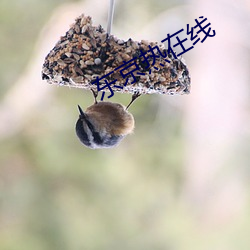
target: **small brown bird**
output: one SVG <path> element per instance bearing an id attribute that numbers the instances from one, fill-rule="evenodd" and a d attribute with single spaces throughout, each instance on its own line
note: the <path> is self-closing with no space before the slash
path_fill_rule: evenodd
<path id="1" fill-rule="evenodd" d="M 122 105 L 117 103 L 107 102 L 97 102 L 96 98 L 97 94 L 92 90 L 95 99 L 95 103 L 91 106 L 87 108 L 85 113 L 78 104 L 78 107 L 80 114 L 76 124 L 76 133 L 81 142 L 86 146 L 92 149 L 103 148 L 109 148 L 118 145 L 121 140 L 127 135 L 133 132 L 134 126 L 134 119 L 132 115 L 127 110 L 128 108 L 140 94 L 136 93 L 132 96 L 132 99 L 127 108 Z"/>

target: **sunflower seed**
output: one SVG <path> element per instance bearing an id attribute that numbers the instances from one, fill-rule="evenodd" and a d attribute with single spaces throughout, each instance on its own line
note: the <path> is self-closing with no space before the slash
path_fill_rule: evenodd
<path id="1" fill-rule="evenodd" d="M 82 46 L 83 49 L 88 50 L 90 49 L 89 46 L 85 43 L 83 43 Z"/>

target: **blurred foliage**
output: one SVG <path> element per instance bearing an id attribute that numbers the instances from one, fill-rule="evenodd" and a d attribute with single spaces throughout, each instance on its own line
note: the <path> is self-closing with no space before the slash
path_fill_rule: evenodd
<path id="1" fill-rule="evenodd" d="M 66 0 L 52 0 L 54 1 L 46 0 L 41 1 L 39 0 L 14 0 L 10 1 L 6 0 L 1 0 L 0 5 L 0 45 L 1 64 L 0 71 L 0 97 L 2 97 L 5 91 L 17 78 L 25 68 L 33 49 L 39 33 L 43 25 L 51 14 L 55 7 L 65 2 L 71 2 Z"/>
<path id="2" fill-rule="evenodd" d="M 183 162 L 183 154 L 184 150 L 182 132 L 182 111 L 170 103 L 164 103 L 163 98 L 177 99 L 181 97 L 169 97 L 147 96 L 138 99 L 136 105 L 130 108 L 136 119 L 136 132 L 124 140 L 118 148 L 94 151 L 81 146 L 76 137 L 73 127 L 77 117 L 76 102 L 85 107 L 93 102 L 91 94 L 74 89 L 50 87 L 56 88 L 55 95 L 44 104 L 48 112 L 37 112 L 25 127 L 16 136 L 0 141 L 0 250 L 7 250 L 94 250 L 127 249 L 134 250 L 228 249 L 249 250 L 250 216 L 243 216 L 242 220 L 232 221 L 229 226 L 210 231 L 208 235 L 199 228 L 199 221 L 189 209 L 182 198 Z M 0 90 L 2 98 L 8 89 L 23 71 L 31 55 L 39 32 L 55 8 L 67 0 L 22 0 L 16 1 L 0 0 L 0 52 L 1 56 L 0 67 Z M 174 1 L 162 1 L 147 1 L 144 7 L 152 16 L 173 5 Z M 126 18 L 124 8 L 127 3 L 123 0 L 116 14 L 120 23 Z M 116 94 L 112 101 L 127 104 L 131 96 Z M 145 2 L 141 0 L 136 3 L 137 9 Z"/>

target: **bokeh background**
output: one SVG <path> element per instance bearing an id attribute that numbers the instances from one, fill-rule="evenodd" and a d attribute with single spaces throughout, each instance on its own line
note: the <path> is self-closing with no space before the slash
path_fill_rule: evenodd
<path id="1" fill-rule="evenodd" d="M 75 135 L 74 128 L 78 115 L 76 104 L 86 107 L 93 103 L 92 93 L 83 90 L 49 85 L 41 80 L 41 69 L 44 58 L 60 36 L 64 34 L 76 17 L 82 13 L 92 16 L 95 24 L 106 26 L 109 0 L 72 1 L 68 0 L 1 0 L 0 5 L 0 250 L 107 250 L 113 249 L 126 250 L 223 250 L 250 250 L 250 91 L 249 87 L 250 47 L 250 2 L 246 0 L 168 0 L 136 0 L 116 1 L 113 34 L 123 39 L 128 39 L 160 41 L 169 33 L 173 33 L 189 24 L 194 25 L 194 19 L 202 15 L 208 18 L 212 28 L 216 30 L 216 36 L 196 45 L 194 49 L 184 54 L 192 79 L 192 90 L 189 96 L 171 96 L 149 95 L 139 98 L 130 110 L 136 119 L 136 131 L 114 149 L 91 150 L 82 146 Z M 116 94 L 111 100 L 126 105 L 131 97 L 127 95 Z"/>

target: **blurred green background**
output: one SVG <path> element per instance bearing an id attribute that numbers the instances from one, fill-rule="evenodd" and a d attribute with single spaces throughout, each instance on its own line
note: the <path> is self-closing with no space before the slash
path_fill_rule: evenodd
<path id="1" fill-rule="evenodd" d="M 201 15 L 205 15 L 211 23 L 217 34 L 184 55 L 192 77 L 192 93 L 188 96 L 168 96 L 150 95 L 139 98 L 129 111 L 135 116 L 136 126 L 135 133 L 129 136 L 115 149 L 91 150 L 82 146 L 75 135 L 74 127 L 78 115 L 77 104 L 86 107 L 93 103 L 92 93 L 86 91 L 48 85 L 40 80 L 42 61 L 60 36 L 60 26 L 65 32 L 80 12 L 91 15 L 95 24 L 101 23 L 105 28 L 109 1 L 25 0 L 11 1 L 1 0 L 0 5 L 0 189 L 0 250 L 104 250 L 108 249 L 131 250 L 190 250 L 207 249 L 220 250 L 250 250 L 250 210 L 249 197 L 250 138 L 249 65 L 249 26 L 241 30 L 242 25 L 249 23 L 250 4 L 246 1 L 186 1 L 140 0 L 117 1 L 113 29 L 114 34 L 124 39 L 129 38 L 159 40 L 168 32 L 177 31 Z M 116 94 L 111 100 L 126 105 L 131 97 L 127 95 Z M 231 28 L 228 32 L 223 24 Z"/>

